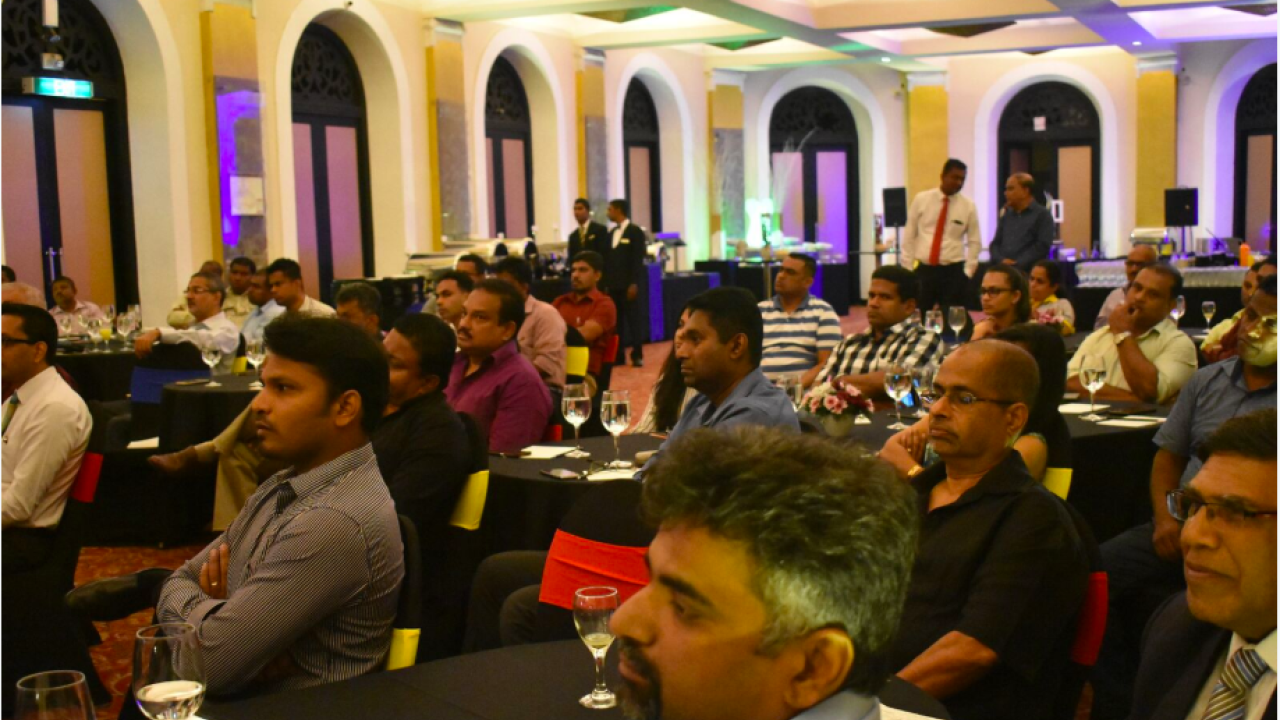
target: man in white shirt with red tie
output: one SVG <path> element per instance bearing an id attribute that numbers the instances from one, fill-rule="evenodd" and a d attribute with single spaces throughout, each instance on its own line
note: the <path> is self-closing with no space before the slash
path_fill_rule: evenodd
<path id="1" fill-rule="evenodd" d="M 977 271 L 981 240 L 976 207 L 971 200 L 960 194 L 967 176 L 967 167 L 961 160 L 947 159 L 942 171 L 940 187 L 922 192 L 914 198 L 909 208 L 902 240 L 900 265 L 914 270 L 920 282 L 919 307 L 925 312 L 939 305 L 944 312 L 952 305 L 964 305 L 969 280 Z"/>
<path id="2" fill-rule="evenodd" d="M 2 336 L 4 381 L 12 392 L 3 405 L 2 449 L 0 453 L 0 544 L 4 575 L 40 567 L 53 549 L 54 535 L 88 444 L 92 421 L 83 399 L 63 381 L 52 364 L 56 354 L 57 326 L 51 315 L 40 307 L 4 302 Z"/>

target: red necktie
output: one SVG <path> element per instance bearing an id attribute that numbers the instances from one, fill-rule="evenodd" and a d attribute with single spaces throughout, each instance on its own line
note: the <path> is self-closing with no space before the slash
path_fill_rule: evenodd
<path id="1" fill-rule="evenodd" d="M 938 265 L 940 261 L 940 256 L 942 243 L 948 211 L 949 201 L 949 196 L 944 196 L 942 208 L 936 225 L 930 254 L 928 263 L 931 265 Z"/>

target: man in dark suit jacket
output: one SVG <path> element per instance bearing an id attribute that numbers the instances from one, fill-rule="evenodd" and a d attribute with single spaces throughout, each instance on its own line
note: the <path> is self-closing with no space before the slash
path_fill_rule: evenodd
<path id="1" fill-rule="evenodd" d="M 1147 627 L 1130 720 L 1253 720 L 1276 717 L 1276 476 L 1277 472 L 1276 409 L 1262 410 L 1227 421 L 1200 448 L 1203 467 L 1185 488 L 1168 493 L 1170 514 L 1183 523 L 1180 541 L 1188 591 L 1173 596 L 1162 606 Z"/>
<path id="2" fill-rule="evenodd" d="M 645 263 L 647 239 L 644 231 L 629 221 L 629 202 L 624 199 L 615 199 L 610 201 L 607 212 L 610 220 L 615 224 L 610 232 L 607 242 L 611 249 L 605 254 L 605 269 L 604 284 L 618 309 L 618 331 L 624 348 L 631 347 L 631 363 L 637 368 L 643 365 L 643 345 L 647 335 L 640 319 L 639 288 L 645 280 Z"/>
<path id="3" fill-rule="evenodd" d="M 578 226 L 569 236 L 568 260 L 571 262 L 581 252 L 587 250 L 599 253 L 603 258 L 607 258 L 611 249 L 609 232 L 606 226 L 592 220 L 589 200 L 582 198 L 574 200 L 573 213 Z"/>

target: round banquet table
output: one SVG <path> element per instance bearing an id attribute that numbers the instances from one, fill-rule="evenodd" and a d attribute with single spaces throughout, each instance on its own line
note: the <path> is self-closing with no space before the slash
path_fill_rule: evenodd
<path id="1" fill-rule="evenodd" d="M 67 372 L 75 382 L 79 393 L 84 400 L 111 401 L 125 400 L 129 397 L 132 374 L 136 361 L 134 349 L 112 343 L 108 352 L 89 352 L 82 350 L 83 344 L 63 345 L 60 341 L 55 364 Z"/>
<path id="2" fill-rule="evenodd" d="M 580 641 L 570 640 L 505 648 L 426 663 L 392 672 L 378 672 L 347 681 L 296 691 L 283 692 L 235 702 L 206 702 L 197 713 L 208 720 L 275 720 L 279 718 L 307 718 L 311 720 L 335 720 L 360 717 L 401 718 L 419 717 L 443 720 L 617 720 L 623 717 L 621 709 L 588 710 L 577 701 L 593 687 L 594 671 L 589 651 Z M 949 718 L 944 706 L 918 689 L 895 676 L 878 695 L 885 705 L 928 717 Z M 617 673 L 616 643 L 608 653 L 606 676 L 609 687 L 616 691 L 621 682 Z"/>
<path id="3" fill-rule="evenodd" d="M 159 452 L 171 452 L 215 438 L 251 403 L 259 390 L 248 387 L 256 379 L 256 375 L 221 375 L 212 378 L 221 385 L 212 388 L 209 384 L 181 385 L 172 382 L 163 388 L 161 403 L 161 428 L 159 436 Z"/>

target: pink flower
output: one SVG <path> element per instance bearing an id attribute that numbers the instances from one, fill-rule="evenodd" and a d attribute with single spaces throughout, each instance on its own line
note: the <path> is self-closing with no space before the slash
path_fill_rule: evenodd
<path id="1" fill-rule="evenodd" d="M 848 403 L 837 395 L 835 396 L 828 396 L 823 400 L 823 404 L 826 409 L 833 414 L 842 414 L 847 407 Z"/>

